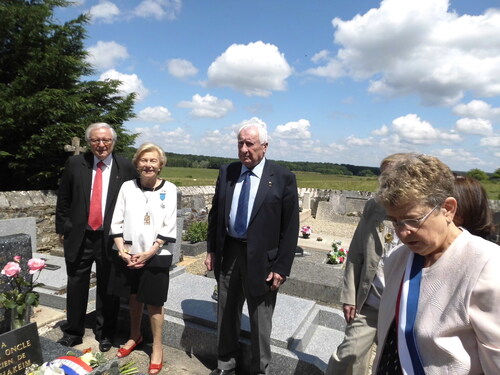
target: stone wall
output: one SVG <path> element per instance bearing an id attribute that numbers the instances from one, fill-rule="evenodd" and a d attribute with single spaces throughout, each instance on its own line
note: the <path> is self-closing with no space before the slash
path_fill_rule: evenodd
<path id="1" fill-rule="evenodd" d="M 55 232 L 55 215 L 56 191 L 14 191 L 12 192 L 0 192 L 0 219 L 7 219 L 29 217 L 35 217 L 36 223 L 37 251 L 49 251 L 60 246 L 58 238 Z M 338 217 L 355 215 L 359 214 L 366 200 L 374 195 L 369 192 L 328 190 L 321 189 L 299 188 L 298 193 L 301 205 L 304 195 L 308 195 L 310 200 L 309 205 L 313 216 L 316 216 L 320 202 L 328 202 L 329 209 Z M 185 211 L 205 214 L 211 207 L 212 198 L 215 192 L 215 186 L 201 186 L 197 187 L 179 187 L 180 197 L 180 208 Z M 500 224 L 500 201 L 490 201 L 491 206 L 495 213 L 495 222 Z M 190 221 L 185 219 L 184 228 Z M 181 216 L 187 216 L 185 212 Z"/>
<path id="2" fill-rule="evenodd" d="M 35 217 L 36 225 L 37 250 L 50 250 L 59 245 L 59 240 L 55 233 L 55 217 L 56 193 L 53 191 L 15 191 L 11 192 L 0 192 L 0 219 L 8 219 L 30 217 Z"/>

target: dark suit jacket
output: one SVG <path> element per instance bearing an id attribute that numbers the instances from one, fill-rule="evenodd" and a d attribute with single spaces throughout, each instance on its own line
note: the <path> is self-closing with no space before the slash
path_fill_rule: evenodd
<path id="1" fill-rule="evenodd" d="M 70 157 L 66 162 L 59 188 L 56 209 L 56 233 L 64 235 L 64 254 L 66 261 L 72 262 L 76 260 L 86 231 L 89 211 L 94 156 L 91 152 Z M 109 230 L 118 192 L 123 182 L 137 177 L 137 172 L 130 160 L 113 154 L 113 162 L 110 176 L 103 224 L 104 238 L 107 245 L 111 244 L 109 237 Z M 106 246 L 107 252 L 111 246 Z"/>
<path id="2" fill-rule="evenodd" d="M 293 261 L 297 244 L 299 225 L 298 196 L 295 175 L 284 168 L 270 161 L 266 160 L 248 226 L 247 233 L 247 275 L 250 293 L 254 296 L 261 296 L 270 290 L 265 280 L 270 272 L 276 272 L 283 276 L 289 275 Z M 223 250 L 229 223 L 229 216 L 234 189 L 239 177 L 241 169 L 241 163 L 237 162 L 221 167 L 212 204 L 212 208 L 209 214 L 208 243 L 208 252 L 215 252 L 215 262 L 214 269 L 218 280 L 219 276 Z"/>

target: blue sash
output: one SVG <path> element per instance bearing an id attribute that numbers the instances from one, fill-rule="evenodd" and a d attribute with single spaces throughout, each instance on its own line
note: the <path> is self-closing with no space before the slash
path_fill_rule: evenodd
<path id="1" fill-rule="evenodd" d="M 402 368 L 405 375 L 425 375 L 425 373 L 419 353 L 417 344 L 414 333 L 414 327 L 418 309 L 418 305 L 420 290 L 420 285 L 424 260 L 423 256 L 411 252 L 407 262 L 401 290 L 401 295 L 399 303 L 398 330 L 398 351 Z"/>

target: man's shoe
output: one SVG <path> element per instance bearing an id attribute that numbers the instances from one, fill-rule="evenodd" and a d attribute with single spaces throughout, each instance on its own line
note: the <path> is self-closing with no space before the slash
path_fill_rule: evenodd
<path id="1" fill-rule="evenodd" d="M 111 348 L 112 347 L 112 343 L 109 339 L 105 338 L 101 340 L 99 344 L 99 350 L 102 352 L 108 352 Z"/>
<path id="2" fill-rule="evenodd" d="M 64 346 L 71 347 L 82 343 L 82 338 L 77 336 L 72 336 L 64 334 L 62 338 L 56 342 Z"/>
<path id="3" fill-rule="evenodd" d="M 209 374 L 212 375 L 235 375 L 235 370 L 229 370 L 215 369 Z"/>

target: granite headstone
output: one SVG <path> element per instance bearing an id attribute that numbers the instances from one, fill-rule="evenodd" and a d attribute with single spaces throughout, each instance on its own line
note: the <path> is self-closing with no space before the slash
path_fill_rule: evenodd
<path id="1" fill-rule="evenodd" d="M 29 275 L 27 264 L 28 260 L 31 259 L 32 251 L 30 235 L 26 234 L 12 234 L 14 235 L 0 236 L 0 267 L 3 269 L 6 264 L 12 261 L 14 256 L 21 256 L 20 264 L 22 269 L 22 275 L 26 278 L 30 279 L 32 275 Z M 10 316 L 4 308 L 0 308 L 0 334 L 10 330 Z M 0 275 L 0 293 L 10 290 L 12 287 L 10 278 L 4 275 Z"/>

